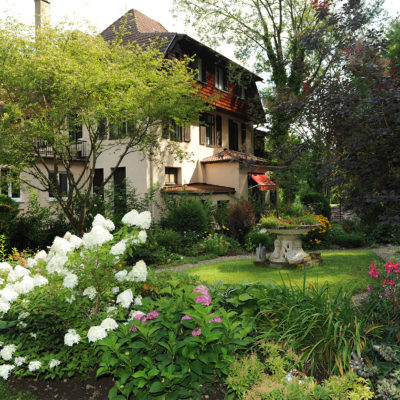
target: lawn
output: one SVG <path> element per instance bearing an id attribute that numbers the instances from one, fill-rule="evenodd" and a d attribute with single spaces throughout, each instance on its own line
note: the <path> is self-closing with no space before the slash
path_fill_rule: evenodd
<path id="1" fill-rule="evenodd" d="M 373 252 L 366 250 L 351 250 L 347 251 L 322 251 L 323 264 L 310 268 L 305 271 L 306 277 L 306 285 L 318 283 L 320 285 L 327 283 L 333 287 L 347 286 L 351 287 L 353 291 L 361 291 L 366 288 L 371 279 L 368 274 L 368 267 L 372 259 L 379 265 L 383 260 Z M 302 286 L 304 278 L 304 271 L 300 269 L 296 270 L 282 269 L 275 269 L 264 266 L 257 266 L 253 264 L 253 259 L 246 259 L 226 262 L 216 262 L 202 266 L 192 268 L 187 272 L 192 275 L 198 275 L 201 279 L 211 283 L 221 281 L 228 283 L 245 283 L 274 281 L 279 284 L 283 283 Z"/>

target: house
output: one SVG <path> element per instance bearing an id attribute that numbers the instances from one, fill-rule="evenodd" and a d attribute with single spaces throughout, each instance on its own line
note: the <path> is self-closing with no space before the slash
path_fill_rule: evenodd
<path id="1" fill-rule="evenodd" d="M 169 32 L 160 24 L 136 10 L 130 10 L 101 33 L 105 40 L 113 40 L 123 26 L 125 34 L 122 39 L 126 42 L 134 41 L 144 47 L 157 41 L 165 57 L 173 58 L 187 55 L 195 58 L 193 67 L 197 72 L 196 78 L 204 96 L 212 99 L 213 111 L 203 114 L 198 124 L 187 128 L 174 125 L 168 129 L 160 129 L 160 134 L 165 142 L 172 140 L 179 143 L 180 148 L 192 156 L 187 160 L 179 161 L 170 156 L 164 158 L 162 165 L 154 163 L 140 153 L 131 153 L 126 156 L 118 168 L 114 169 L 118 151 L 106 152 L 100 155 L 96 165 L 94 187 L 101 187 L 104 177 L 113 171 L 114 185 L 123 191 L 127 181 L 135 188 L 138 194 L 146 193 L 154 184 L 161 183 L 163 193 L 173 196 L 185 193 L 198 196 L 210 196 L 213 202 L 223 202 L 232 201 L 232 194 L 236 197 L 247 198 L 249 188 L 258 191 L 261 196 L 275 189 L 275 185 L 270 179 L 265 159 L 254 155 L 255 144 L 254 125 L 263 121 L 263 112 L 256 85 L 261 78 L 185 34 Z M 84 126 L 71 128 L 69 133 L 75 137 L 75 149 L 71 153 L 74 158 L 74 167 L 78 173 L 88 152 L 86 146 L 88 133 Z M 43 14 L 43 20 L 48 20 L 49 10 L 49 0 L 35 0 L 37 17 L 37 23 L 41 23 L 40 15 Z M 123 132 L 114 132 L 107 124 L 103 127 L 106 140 L 113 141 L 116 136 L 120 139 Z M 68 181 L 64 172 L 58 172 L 57 181 L 64 192 L 68 192 Z M 9 185 L 6 189 L 23 204 L 27 199 L 27 195 L 16 191 Z M 40 148 L 41 156 L 51 158 L 52 150 L 44 142 Z M 51 193 L 42 193 L 40 199 L 43 205 L 51 199 Z M 231 79 L 230 76 L 240 76 L 240 79 Z M 235 75 L 229 73 L 233 68 Z"/>

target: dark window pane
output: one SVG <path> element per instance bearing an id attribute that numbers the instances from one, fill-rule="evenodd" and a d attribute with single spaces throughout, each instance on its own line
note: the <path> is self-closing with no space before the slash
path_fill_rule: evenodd
<path id="1" fill-rule="evenodd" d="M 78 114 L 74 113 L 70 113 L 68 116 L 68 127 L 71 140 L 76 141 L 82 138 L 82 124 Z"/>
<path id="2" fill-rule="evenodd" d="M 222 146 L 222 120 L 221 116 L 217 115 L 216 118 L 216 142 L 217 146 Z"/>
<path id="3" fill-rule="evenodd" d="M 60 173 L 59 176 L 59 184 L 60 190 L 63 196 L 67 196 L 68 194 L 68 178 L 66 173 Z"/>
<path id="4" fill-rule="evenodd" d="M 103 199 L 104 201 L 104 189 L 103 185 L 104 179 L 104 171 L 101 167 L 101 169 L 95 169 L 93 181 L 93 193 L 97 195 Z"/>
<path id="5" fill-rule="evenodd" d="M 238 151 L 238 124 L 233 121 L 234 120 L 229 120 L 229 149 L 231 150 Z"/>
<path id="6" fill-rule="evenodd" d="M 117 214 L 124 214 L 126 211 L 127 202 L 126 201 L 126 171 L 125 167 L 120 167 L 115 169 L 113 174 L 114 182 L 114 212 Z"/>
<path id="7" fill-rule="evenodd" d="M 247 125 L 243 124 L 241 126 L 241 139 L 242 145 L 245 145 L 246 143 L 246 139 L 247 133 L 246 126 Z"/>

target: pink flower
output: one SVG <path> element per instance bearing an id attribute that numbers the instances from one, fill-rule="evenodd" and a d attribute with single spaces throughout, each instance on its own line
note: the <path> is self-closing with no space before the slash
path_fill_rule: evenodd
<path id="1" fill-rule="evenodd" d="M 381 299 L 382 297 L 382 295 L 380 293 L 378 297 Z"/>
<path id="2" fill-rule="evenodd" d="M 195 302 L 198 303 L 202 304 L 206 306 L 210 305 L 211 301 L 211 296 L 210 298 L 209 294 L 204 295 L 198 296 L 194 298 Z"/>
<path id="3" fill-rule="evenodd" d="M 132 332 L 137 332 L 137 329 L 133 324 L 130 329 Z"/>
<path id="4" fill-rule="evenodd" d="M 209 292 L 208 288 L 204 285 L 198 285 L 195 289 L 194 287 L 193 293 L 200 293 L 204 295 L 208 295 L 209 293 Z"/>
<path id="5" fill-rule="evenodd" d="M 367 291 L 370 291 L 371 289 L 369 284 L 367 287 Z"/>
<path id="6" fill-rule="evenodd" d="M 215 322 L 220 323 L 222 323 L 221 318 L 222 317 L 217 316 L 219 317 L 216 317 L 210 320 L 209 323 Z"/>
<path id="7" fill-rule="evenodd" d="M 157 310 L 154 310 L 150 312 L 146 315 L 146 319 L 149 320 L 154 319 L 160 316 L 159 315 L 159 314 Z"/>
<path id="8" fill-rule="evenodd" d="M 395 284 L 396 283 L 392 280 L 391 280 L 388 282 L 389 286 L 394 286 Z"/>
<path id="9" fill-rule="evenodd" d="M 202 332 L 200 327 L 192 331 L 192 337 L 198 336 L 201 335 Z"/>
<path id="10" fill-rule="evenodd" d="M 183 320 L 190 320 L 194 318 L 189 315 L 185 315 L 180 319 Z"/>
<path id="11" fill-rule="evenodd" d="M 135 315 L 134 318 L 135 319 L 139 321 L 140 321 L 142 317 L 144 317 L 145 314 L 143 313 L 139 313 Z"/>

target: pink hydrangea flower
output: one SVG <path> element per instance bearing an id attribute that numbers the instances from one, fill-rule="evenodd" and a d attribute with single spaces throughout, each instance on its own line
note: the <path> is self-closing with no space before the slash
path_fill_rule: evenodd
<path id="1" fill-rule="evenodd" d="M 222 323 L 221 319 L 222 318 L 218 316 L 216 317 L 215 317 L 208 322 L 210 323 L 214 322 L 221 323 Z"/>
<path id="2" fill-rule="evenodd" d="M 206 306 L 210 305 L 211 303 L 211 298 L 209 294 L 205 294 L 207 295 L 201 295 L 194 298 L 195 302 L 198 303 L 202 304 Z"/>
<path id="3" fill-rule="evenodd" d="M 209 293 L 209 292 L 208 288 L 204 285 L 198 285 L 195 289 L 194 287 L 193 293 L 200 293 L 204 295 L 208 295 Z"/>
<path id="4" fill-rule="evenodd" d="M 154 319 L 160 316 L 159 315 L 159 314 L 157 310 L 154 310 L 150 312 L 146 315 L 146 319 L 149 320 Z"/>
<path id="5" fill-rule="evenodd" d="M 143 313 L 139 313 L 135 315 L 134 318 L 135 319 L 139 321 L 143 318 L 145 314 Z"/>
<path id="6" fill-rule="evenodd" d="M 189 315 L 185 315 L 180 319 L 183 320 L 190 320 L 194 318 Z"/>
<path id="7" fill-rule="evenodd" d="M 132 325 L 130 329 L 132 332 L 137 332 L 137 330 L 136 326 Z"/>
<path id="8" fill-rule="evenodd" d="M 201 335 L 202 332 L 200 327 L 192 331 L 192 337 L 198 336 Z"/>

